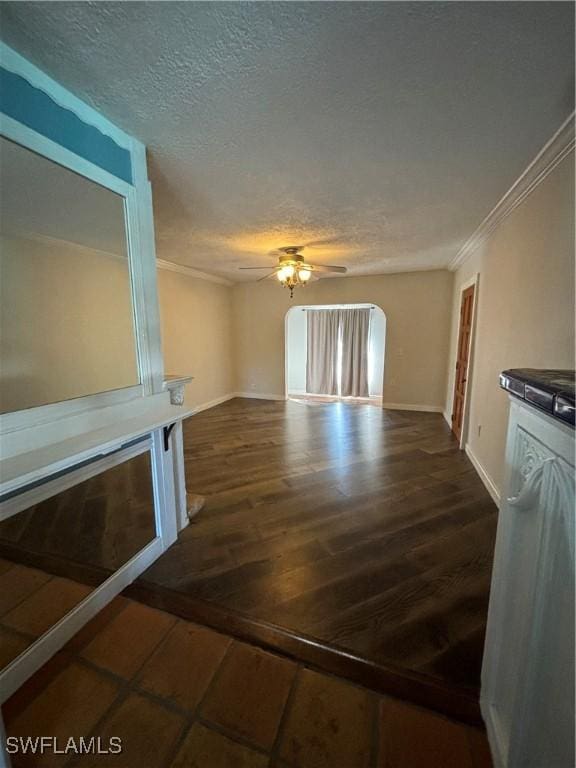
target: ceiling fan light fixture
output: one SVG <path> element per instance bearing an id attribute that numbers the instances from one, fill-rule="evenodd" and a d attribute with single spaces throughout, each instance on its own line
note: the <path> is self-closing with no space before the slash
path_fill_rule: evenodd
<path id="1" fill-rule="evenodd" d="M 313 275 L 313 272 L 331 272 L 346 273 L 346 267 L 330 265 L 321 265 L 306 263 L 303 256 L 298 252 L 305 246 L 290 246 L 277 249 L 283 254 L 279 256 L 279 264 L 264 277 L 259 280 L 265 280 L 275 275 L 280 284 L 289 289 L 291 298 L 295 287 L 300 286 L 305 287 Z M 269 269 L 266 267 L 257 267 L 240 267 L 240 269 Z"/>
<path id="2" fill-rule="evenodd" d="M 279 269 L 278 274 L 278 279 L 282 282 L 286 282 L 293 278 L 295 273 L 295 267 L 291 264 L 285 264 Z"/>
<path id="3" fill-rule="evenodd" d="M 299 285 L 305 286 L 312 274 L 312 270 L 309 266 L 295 260 L 290 262 L 284 263 L 280 266 L 277 272 L 277 278 L 281 284 L 289 289 L 292 298 L 294 288 Z"/>

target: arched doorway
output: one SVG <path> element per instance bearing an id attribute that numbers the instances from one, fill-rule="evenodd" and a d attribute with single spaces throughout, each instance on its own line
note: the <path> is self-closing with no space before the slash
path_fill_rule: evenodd
<path id="1" fill-rule="evenodd" d="M 369 400 L 378 403 L 382 402 L 384 374 L 386 327 L 386 316 L 381 308 L 373 304 L 356 304 L 305 305 L 290 308 L 286 314 L 285 323 L 285 392 L 287 399 L 314 398 L 306 390 L 307 340 L 307 310 L 368 308 L 371 310 L 368 344 L 368 378 Z M 355 398 L 343 398 L 326 394 L 325 398 L 339 400 L 352 400 Z"/>

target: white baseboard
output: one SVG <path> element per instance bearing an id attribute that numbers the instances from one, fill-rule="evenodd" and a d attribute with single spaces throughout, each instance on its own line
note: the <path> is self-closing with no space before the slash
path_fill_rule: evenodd
<path id="1" fill-rule="evenodd" d="M 229 393 L 213 400 L 197 405 L 192 408 L 192 415 L 194 415 L 201 412 L 214 407 L 232 399 L 237 396 L 235 393 Z"/>
<path id="2" fill-rule="evenodd" d="M 278 401 L 282 401 L 286 400 L 286 396 L 269 393 L 245 392 L 235 392 L 233 397 L 243 398 L 258 399 L 271 400 Z"/>
<path id="3" fill-rule="evenodd" d="M 410 404 L 390 403 L 385 402 L 381 405 L 385 409 L 399 410 L 423 412 L 443 413 L 444 409 L 443 406 Z"/>
<path id="4" fill-rule="evenodd" d="M 500 501 L 500 494 L 495 484 L 483 466 L 477 458 L 468 444 L 465 447 L 465 452 L 496 505 L 499 507 Z"/>
<path id="5" fill-rule="evenodd" d="M 260 399 L 280 401 L 286 399 L 285 397 L 278 395 L 266 393 L 244 392 L 234 392 L 222 396 L 213 400 L 191 407 L 192 412 L 192 416 L 203 411 L 210 409 L 223 403 L 235 398 L 243 398 Z"/>
<path id="6" fill-rule="evenodd" d="M 444 419 L 450 428 L 452 429 L 452 425 L 451 414 L 446 411 L 443 411 L 442 414 Z"/>

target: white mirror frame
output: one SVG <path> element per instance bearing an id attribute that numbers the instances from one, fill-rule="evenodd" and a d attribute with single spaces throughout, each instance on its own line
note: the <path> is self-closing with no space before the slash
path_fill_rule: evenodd
<path id="1" fill-rule="evenodd" d="M 127 238 L 136 345 L 140 385 L 0 415 L 0 440 L 13 446 L 28 441 L 30 451 L 43 444 L 37 434 L 49 432 L 52 440 L 66 440 L 65 418 L 80 417 L 87 429 L 94 429 L 99 419 L 98 409 L 116 405 L 121 412 L 128 404 L 139 413 L 145 411 L 150 452 L 151 450 L 157 537 L 95 590 L 0 673 L 0 702 L 4 700 L 60 648 L 82 626 L 146 568 L 176 539 L 177 527 L 172 443 L 165 445 L 164 424 L 175 423 L 191 412 L 168 405 L 168 394 L 163 392 L 163 362 L 161 348 L 151 190 L 147 175 L 145 146 L 126 134 L 0 41 L 0 63 L 3 68 L 21 77 L 56 103 L 108 137 L 131 154 L 132 184 L 126 182 L 14 119 L 0 112 L 0 134 L 13 141 L 121 195 L 125 201 Z M 0 714 L 0 767 L 8 757 L 2 747 L 3 736 L 2 719 Z M 104 454 L 97 447 L 91 450 L 94 457 Z M 69 467 L 75 467 L 72 454 L 66 461 Z"/>
<path id="2" fill-rule="evenodd" d="M 4 68 L 24 78 L 33 86 L 47 94 L 53 101 L 72 112 L 86 124 L 96 128 L 130 153 L 134 184 L 128 183 L 30 128 L 0 112 L 0 135 L 116 193 L 124 199 L 128 257 L 134 322 L 134 331 L 140 384 L 133 386 L 95 394 L 0 415 L 0 435 L 110 405 L 157 393 L 162 391 L 163 372 L 157 292 L 151 188 L 147 177 L 145 147 L 139 142 L 123 132 L 5 45 L 0 42 L 0 62 Z"/>
<path id="3" fill-rule="evenodd" d="M 22 507 L 26 508 L 54 495 L 67 487 L 71 487 L 143 453 L 150 453 L 152 473 L 150 479 L 153 489 L 154 504 L 155 536 L 144 547 L 131 557 L 103 582 L 95 586 L 91 592 L 27 647 L 24 651 L 5 667 L 0 670 L 0 705 L 8 698 L 41 666 L 48 660 L 118 593 L 132 582 L 137 576 L 157 559 L 164 549 L 162 531 L 164 520 L 162 513 L 164 506 L 161 496 L 162 481 L 158 476 L 157 469 L 162 459 L 162 447 L 150 435 L 137 444 L 123 449 L 111 456 L 97 459 L 92 463 L 74 470 L 59 483 L 61 487 L 45 494 L 43 486 L 25 491 L 17 498 Z"/>

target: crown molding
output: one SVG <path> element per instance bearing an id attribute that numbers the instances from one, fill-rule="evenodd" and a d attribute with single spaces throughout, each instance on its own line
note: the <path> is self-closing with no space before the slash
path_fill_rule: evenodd
<path id="1" fill-rule="evenodd" d="M 157 268 L 182 274 L 190 277 L 231 287 L 235 283 L 227 279 L 200 271 L 184 265 L 160 259 L 156 259 Z"/>
<path id="2" fill-rule="evenodd" d="M 494 207 L 464 244 L 454 258 L 448 263 L 447 268 L 453 272 L 457 269 L 485 242 L 490 235 L 542 182 L 563 159 L 575 148 L 575 115 L 574 110 L 548 142 L 544 146 L 515 182 Z"/>

